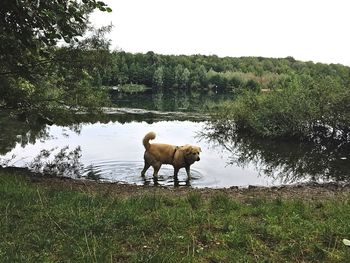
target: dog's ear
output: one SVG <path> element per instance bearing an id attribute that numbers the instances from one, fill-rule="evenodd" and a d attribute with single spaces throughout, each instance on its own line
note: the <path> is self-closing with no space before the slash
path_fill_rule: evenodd
<path id="1" fill-rule="evenodd" d="M 192 146 L 187 144 L 183 146 L 183 149 L 186 154 L 188 154 L 192 152 Z"/>
<path id="2" fill-rule="evenodd" d="M 198 147 L 199 152 L 202 152 L 201 147 Z"/>

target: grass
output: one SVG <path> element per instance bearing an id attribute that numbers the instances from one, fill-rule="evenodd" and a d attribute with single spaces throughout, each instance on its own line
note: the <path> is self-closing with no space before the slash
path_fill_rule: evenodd
<path id="1" fill-rule="evenodd" d="M 230 196 L 217 192 L 205 197 L 199 192 L 191 190 L 181 195 L 166 195 L 155 188 L 143 195 L 114 195 L 101 191 L 86 191 L 80 189 L 53 187 L 32 183 L 27 177 L 0 170 L 0 262 L 349 262 L 350 248 L 342 245 L 342 238 L 350 238 L 350 226 L 349 222 L 350 208 L 349 196 L 306 201 L 280 198 L 250 198 L 245 201 L 234 199 Z"/>
<path id="2" fill-rule="evenodd" d="M 144 92 L 149 88 L 142 84 L 125 84 L 120 86 L 120 90 L 125 93 L 139 93 Z"/>

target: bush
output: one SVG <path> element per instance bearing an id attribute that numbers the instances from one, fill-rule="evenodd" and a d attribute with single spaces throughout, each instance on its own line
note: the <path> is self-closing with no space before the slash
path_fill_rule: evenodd
<path id="1" fill-rule="evenodd" d="M 234 101 L 220 105 L 217 111 L 212 115 L 215 120 L 221 122 L 225 122 L 234 120 L 234 125 L 230 124 L 230 128 L 237 130 L 247 130 L 264 137 L 312 137 L 319 135 L 335 138 L 349 139 L 350 125 L 350 89 L 338 82 L 336 78 L 326 77 L 317 79 L 306 76 L 294 77 L 287 86 L 282 89 L 277 89 L 267 93 L 261 94 L 254 92 L 244 92 Z"/>

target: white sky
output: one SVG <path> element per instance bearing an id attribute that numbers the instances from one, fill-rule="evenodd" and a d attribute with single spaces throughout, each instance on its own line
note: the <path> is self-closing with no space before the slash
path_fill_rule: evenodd
<path id="1" fill-rule="evenodd" d="M 153 51 L 160 54 L 197 54 L 239 57 L 244 56 L 280 57 L 292 56 L 297 60 L 327 63 L 340 63 L 350 66 L 350 0 L 210 0 L 104 0 L 113 9 L 112 13 L 95 12 L 91 18 L 93 24 L 100 26 L 112 23 L 114 27 L 109 37 L 112 39 L 112 49 L 117 48 L 131 53 Z"/>

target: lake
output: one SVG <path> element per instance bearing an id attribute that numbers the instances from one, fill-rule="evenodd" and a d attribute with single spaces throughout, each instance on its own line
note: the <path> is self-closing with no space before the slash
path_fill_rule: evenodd
<path id="1" fill-rule="evenodd" d="M 140 176 L 143 165 L 144 148 L 141 140 L 147 132 L 154 131 L 158 135 L 154 141 L 176 145 L 193 144 L 202 147 L 201 160 L 191 166 L 192 180 L 188 183 L 184 168 L 179 171 L 179 186 L 183 186 L 219 188 L 236 186 L 240 187 L 255 186 L 274 186 L 308 182 L 331 182 L 346 183 L 350 181 L 350 143 L 337 142 L 324 140 L 316 140 L 312 142 L 278 141 L 257 138 L 243 134 L 236 134 L 217 127 L 208 121 L 208 117 L 205 113 L 208 107 L 220 101 L 232 98 L 233 94 L 221 94 L 213 91 L 190 92 L 183 89 L 169 93 L 162 90 L 150 91 L 138 94 L 127 94 L 115 92 L 111 95 L 118 108 L 106 109 L 107 115 L 95 117 L 82 115 L 81 120 L 49 125 L 18 121 L 5 111 L 0 112 L 0 165 L 7 166 L 29 167 L 33 171 L 42 171 L 58 176 L 67 176 L 79 179 L 86 179 L 145 185 L 159 184 L 166 186 L 175 186 L 172 166 L 163 165 L 159 173 L 159 180 L 155 183 L 152 178 L 153 168 L 148 169 L 145 179 Z"/>
<path id="2" fill-rule="evenodd" d="M 169 143 L 176 145 L 193 144 L 202 147 L 201 160 L 191 165 L 192 177 L 191 181 L 187 182 L 187 177 L 184 169 L 180 169 L 178 186 L 183 186 L 219 188 L 236 186 L 240 187 L 255 186 L 273 186 L 306 182 L 348 182 L 350 177 L 349 145 L 335 146 L 318 143 L 309 144 L 300 142 L 277 142 L 246 137 L 241 135 L 227 135 L 216 132 L 214 127 L 200 114 L 177 112 L 165 112 L 134 109 L 121 109 L 113 111 L 106 117 L 98 121 L 75 123 L 64 125 L 37 125 L 19 122 L 10 118 L 7 113 L 2 114 L 0 123 L 7 123 L 0 126 L 0 131 L 2 135 L 0 142 L 0 164 L 9 166 L 28 167 L 35 171 L 43 171 L 60 176 L 142 185 L 152 185 L 156 183 L 165 186 L 174 186 L 173 169 L 171 165 L 163 165 L 159 172 L 159 180 L 155 183 L 152 177 L 152 167 L 147 171 L 145 179 L 140 176 L 143 165 L 144 148 L 142 144 L 143 136 L 150 131 L 156 132 L 157 136 L 153 142 Z"/>
<path id="3" fill-rule="evenodd" d="M 250 184 L 261 185 L 272 185 L 273 181 L 258 174 L 254 167 L 239 167 L 227 164 L 228 153 L 222 148 L 200 139 L 199 133 L 203 131 L 205 125 L 204 121 L 192 121 L 186 120 L 178 121 L 158 120 L 154 122 L 138 121 L 133 120 L 132 116 L 129 116 L 131 122 L 125 123 L 116 121 L 79 124 L 79 127 L 72 128 L 54 125 L 45 127 L 45 136 L 25 145 L 20 142 L 10 151 L 0 158 L 9 159 L 14 156 L 9 165 L 30 167 L 42 150 L 46 150 L 50 155 L 39 160 L 44 163 L 53 161 L 55 156 L 63 149 L 68 146 L 65 151 L 66 155 L 78 148 L 80 157 L 75 161 L 74 168 L 78 168 L 73 177 L 85 177 L 92 173 L 100 179 L 116 182 L 143 184 L 153 184 L 152 175 L 153 168 L 148 169 L 145 182 L 140 175 L 143 165 L 144 148 L 142 144 L 142 138 L 148 131 L 155 131 L 157 136 L 154 142 L 163 142 L 177 145 L 192 144 L 202 147 L 201 160 L 192 165 L 192 178 L 191 185 L 195 187 L 228 187 L 233 185 L 246 186 Z M 173 168 L 169 165 L 163 165 L 159 173 L 159 183 L 163 185 L 173 185 Z M 179 175 L 180 185 L 185 184 L 186 178 L 185 170 L 181 169 Z M 62 161 L 71 162 L 66 156 Z"/>

